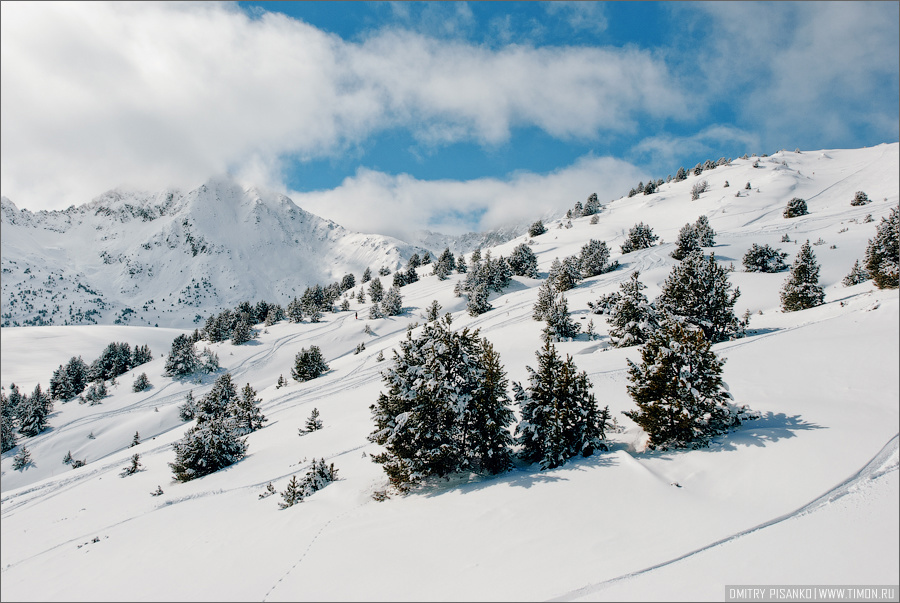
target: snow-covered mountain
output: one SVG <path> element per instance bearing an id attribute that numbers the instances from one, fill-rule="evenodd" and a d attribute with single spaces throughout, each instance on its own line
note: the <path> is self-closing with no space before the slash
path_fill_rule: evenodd
<path id="1" fill-rule="evenodd" d="M 863 149 L 786 152 L 740 160 L 660 187 L 659 192 L 614 200 L 593 216 L 547 222 L 545 234 L 514 239 L 490 249 L 495 258 L 526 242 L 537 257 L 540 278 L 515 277 L 509 287 L 488 297 L 493 309 L 473 317 L 453 288 L 465 275 L 453 274 L 443 281 L 421 269 L 419 281 L 402 287 L 402 315 L 369 320 L 369 302 L 350 301 L 350 312 L 325 313 L 321 322 L 258 324 L 253 341 L 208 343 L 237 386 L 252 385 L 268 422 L 247 437 L 247 456 L 225 469 L 185 483 L 173 481 L 174 445 L 194 423 L 180 420 L 178 409 L 189 392 L 197 399 L 209 392 L 217 374 L 175 379 L 164 376 L 166 345 L 178 330 L 106 325 L 3 328 L 0 382 L 28 392 L 74 354 L 93 360 L 110 340 L 151 345 L 155 359 L 119 377 L 100 405 L 56 402 L 48 429 L 3 454 L 0 505 L 0 597 L 4 601 L 514 601 L 722 601 L 736 585 L 896 585 L 900 580 L 900 292 L 876 288 L 870 280 L 847 287 L 841 282 L 900 199 L 900 145 L 893 143 Z M 494 346 L 510 381 L 527 382 L 545 323 L 532 320 L 532 309 L 553 260 L 575 255 L 590 239 L 606 241 L 619 269 L 586 279 L 565 293 L 573 319 L 584 327 L 576 338 L 555 345 L 587 374 L 600 407 L 608 405 L 619 426 L 607 433 L 609 449 L 546 471 L 520 460 L 511 471 L 494 476 L 467 474 L 428 481 L 407 495 L 373 496 L 387 486 L 385 472 L 371 458 L 384 449 L 366 439 L 375 430 L 370 407 L 387 387 L 381 375 L 408 332 L 417 337 L 433 300 L 452 316 L 452 329 L 475 329 Z M 713 252 L 740 293 L 733 312 L 750 318 L 746 337 L 714 344 L 731 396 L 761 415 L 699 450 L 648 451 L 647 434 L 624 413 L 637 407 L 628 392 L 628 361 L 641 362 L 641 347 L 610 347 L 608 324 L 588 307 L 639 271 L 647 298 L 654 299 L 678 261 L 670 257 L 680 228 L 704 215 L 716 233 Z M 782 249 L 790 265 L 807 239 L 815 253 L 825 303 L 805 310 L 784 313 L 778 295 L 789 274 L 745 271 L 741 259 L 754 243 Z M 293 475 L 301 480 L 314 458 L 335 464 L 339 478 L 287 510 L 277 506 Z M 290 373 L 297 352 L 318 345 L 330 369 L 313 381 L 295 382 Z M 626 254 L 618 252 L 628 230 L 641 221 L 662 238 L 656 246 Z M 791 197 L 805 198 L 810 213 L 786 220 L 782 212 Z M 319 412 L 324 428 L 298 437 L 313 408 Z M 151 388 L 135 393 L 130 386 L 141 372 L 148 375 Z M 120 477 L 135 453 L 140 455 L 140 471 Z M 25 447 L 32 462 L 17 470 L 12 464 Z M 705 179 L 709 188 L 692 201 L 691 188 Z M 856 191 L 864 191 L 872 202 L 851 206 Z M 62 461 L 67 453 L 86 464 L 74 469 Z M 196 244 L 207 232 L 191 229 Z"/>
<path id="2" fill-rule="evenodd" d="M 425 249 L 385 236 L 356 233 L 301 209 L 286 196 L 254 188 L 245 189 L 228 179 L 216 179 L 186 193 L 171 189 L 152 194 L 113 190 L 88 203 L 62 211 L 20 211 L 9 198 L 2 198 L 2 326 L 99 324 L 152 325 L 184 328 L 195 324 L 210 314 L 245 301 L 263 300 L 284 305 L 311 285 L 327 285 L 350 273 L 358 279 L 367 266 L 375 272 L 384 265 L 392 270 L 404 264 L 413 253 L 423 253 Z"/>

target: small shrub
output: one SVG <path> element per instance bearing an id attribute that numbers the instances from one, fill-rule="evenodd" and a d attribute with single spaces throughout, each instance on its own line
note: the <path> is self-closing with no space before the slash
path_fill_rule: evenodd
<path id="1" fill-rule="evenodd" d="M 809 214 L 806 202 L 803 198 L 794 197 L 789 201 L 784 210 L 783 214 L 784 218 L 792 218 Z"/>

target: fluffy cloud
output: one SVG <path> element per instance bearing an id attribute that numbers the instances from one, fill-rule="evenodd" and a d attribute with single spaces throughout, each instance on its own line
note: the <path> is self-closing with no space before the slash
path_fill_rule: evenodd
<path id="1" fill-rule="evenodd" d="M 253 19 L 227 3 L 83 3 L 2 3 L 2 133 L 0 137 L 0 186 L 4 195 L 29 208 L 58 208 L 85 201 L 117 184 L 154 189 L 170 186 L 192 186 L 219 172 L 267 174 L 273 181 L 259 184 L 277 185 L 279 157 L 319 158 L 339 155 L 387 129 L 404 127 L 422 142 L 438 145 L 467 140 L 489 145 L 503 144 L 515 127 L 537 127 L 556 137 L 584 139 L 633 129 L 640 116 L 672 117 L 684 112 L 685 100 L 660 58 L 639 49 L 508 46 L 492 49 L 458 40 L 441 40 L 402 30 L 379 30 L 360 42 L 348 42 L 302 22 L 271 12 Z"/>
<path id="2" fill-rule="evenodd" d="M 465 181 L 444 180 L 430 181 L 419 180 L 405 174 L 393 175 L 362 169 L 335 189 L 308 193 L 289 193 L 292 199 L 303 208 L 318 215 L 332 219 L 354 230 L 392 235 L 402 239 L 421 229 L 451 234 L 485 230 L 511 224 L 529 223 L 537 219 L 557 215 L 596 192 L 602 203 L 619 197 L 647 175 L 633 165 L 616 159 L 587 156 L 567 167 L 547 174 L 516 173 L 502 179 L 484 178 Z"/>

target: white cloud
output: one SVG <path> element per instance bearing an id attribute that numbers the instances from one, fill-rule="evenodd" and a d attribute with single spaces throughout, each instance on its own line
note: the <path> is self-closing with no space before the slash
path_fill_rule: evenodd
<path id="1" fill-rule="evenodd" d="M 558 16 L 565 20 L 573 30 L 584 30 L 599 33 L 605 30 L 608 25 L 604 4 L 596 2 L 553 0 L 543 4 L 547 13 L 552 16 Z"/>
<path id="2" fill-rule="evenodd" d="M 663 134 L 643 139 L 631 149 L 637 154 L 650 156 L 652 165 L 665 166 L 668 170 L 680 157 L 689 156 L 703 156 L 707 159 L 717 160 L 718 157 L 706 156 L 723 145 L 732 142 L 742 143 L 747 153 L 759 152 L 760 143 L 758 136 L 735 127 L 721 124 L 714 124 L 695 134 L 687 136 L 678 136 Z M 686 170 L 694 166 L 685 165 Z"/>
<path id="3" fill-rule="evenodd" d="M 585 156 L 570 166 L 547 174 L 517 172 L 503 179 L 483 178 L 465 181 L 447 180 L 422 181 L 405 174 L 391 175 L 371 170 L 361 169 L 335 189 L 305 193 L 290 193 L 291 198 L 304 209 L 333 220 L 349 228 L 363 232 L 388 234 L 402 239 L 419 230 L 429 230 L 451 234 L 485 230 L 511 224 L 524 223 L 563 212 L 577 201 L 583 202 L 595 191 L 602 202 L 617 198 L 646 175 L 633 165 L 613 158 Z"/>
<path id="4" fill-rule="evenodd" d="M 533 125 L 556 137 L 590 139 L 604 133 L 629 131 L 642 114 L 663 118 L 684 114 L 685 100 L 661 59 L 637 49 L 503 47 L 496 49 L 397 30 L 383 30 L 356 44 L 281 15 L 268 13 L 252 19 L 227 3 L 3 3 L 1 24 L 2 128 L 0 135 L 0 190 L 22 207 L 57 208 L 85 201 L 117 184 L 157 190 L 167 186 L 192 186 L 224 171 L 265 174 L 274 180 L 260 185 L 278 186 L 278 158 L 288 154 L 305 159 L 335 156 L 388 128 L 405 128 L 429 145 L 468 140 L 490 145 L 506 143 L 513 128 Z M 455 21 L 461 28 L 472 15 L 461 4 Z"/>

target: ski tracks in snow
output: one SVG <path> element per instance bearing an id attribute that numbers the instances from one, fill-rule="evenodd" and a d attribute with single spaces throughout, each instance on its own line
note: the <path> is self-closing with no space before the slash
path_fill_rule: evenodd
<path id="1" fill-rule="evenodd" d="M 582 587 L 564 594 L 548 601 L 571 601 L 598 592 L 615 583 L 633 578 L 673 564 L 742 537 L 788 520 L 810 514 L 847 495 L 859 490 L 861 486 L 874 481 L 886 474 L 900 469 L 900 434 L 895 434 L 864 467 L 842 482 L 800 508 L 745 530 L 736 533 L 674 558 L 649 567 Z"/>

